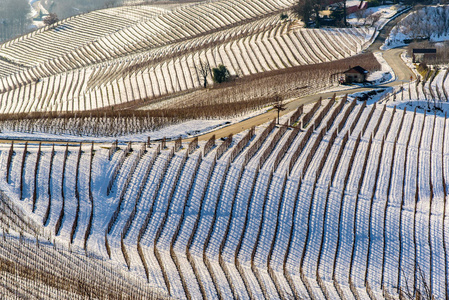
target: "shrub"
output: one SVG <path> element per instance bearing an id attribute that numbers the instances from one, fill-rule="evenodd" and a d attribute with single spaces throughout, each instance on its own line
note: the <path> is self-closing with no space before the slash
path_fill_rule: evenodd
<path id="1" fill-rule="evenodd" d="M 428 70 L 428 67 L 426 63 L 423 62 L 421 63 L 417 66 L 417 70 L 422 76 L 423 77 L 425 76 Z"/>
<path id="2" fill-rule="evenodd" d="M 229 81 L 230 78 L 230 74 L 228 69 L 224 65 L 220 64 L 217 68 L 213 68 L 212 71 L 213 81 L 216 83 L 221 83 Z"/>
<path id="3" fill-rule="evenodd" d="M 51 13 L 43 19 L 44 24 L 47 25 L 51 25 L 58 22 L 59 21 L 58 17 L 55 13 Z"/>

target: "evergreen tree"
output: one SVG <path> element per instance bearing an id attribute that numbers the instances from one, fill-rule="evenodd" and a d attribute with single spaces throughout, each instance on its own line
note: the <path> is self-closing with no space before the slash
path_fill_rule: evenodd
<path id="1" fill-rule="evenodd" d="M 213 78 L 214 82 L 219 83 L 225 82 L 229 80 L 230 78 L 230 74 L 228 69 L 224 65 L 220 64 L 217 68 L 213 68 L 212 71 Z"/>

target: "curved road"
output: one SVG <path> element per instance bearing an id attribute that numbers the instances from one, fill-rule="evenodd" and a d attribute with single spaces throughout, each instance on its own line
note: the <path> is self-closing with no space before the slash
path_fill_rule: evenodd
<path id="1" fill-rule="evenodd" d="M 323 99 L 331 97 L 334 93 L 338 96 L 344 95 L 350 93 L 354 93 L 372 90 L 373 88 L 390 87 L 397 86 L 409 81 L 415 79 L 415 75 L 410 69 L 402 60 L 400 56 L 404 50 L 402 47 L 385 51 L 377 50 L 383 53 L 383 57 L 392 68 L 396 76 L 395 80 L 383 85 L 357 88 L 338 91 L 319 93 L 295 99 L 286 104 L 287 109 L 281 112 L 281 116 L 297 109 L 301 105 L 308 104 L 317 101 L 321 96 Z M 211 136 L 215 134 L 216 139 L 228 136 L 230 134 L 236 134 L 240 132 L 265 123 L 277 117 L 277 111 L 271 109 L 270 111 L 246 120 L 224 127 L 203 135 L 199 136 L 199 140 L 208 140 Z"/>
<path id="2" fill-rule="evenodd" d="M 372 90 L 373 88 L 388 87 L 396 86 L 415 79 L 415 75 L 402 60 L 400 56 L 404 49 L 402 48 L 391 49 L 386 51 L 378 50 L 383 43 L 391 30 L 407 13 L 390 21 L 380 32 L 376 39 L 370 47 L 366 51 L 379 52 L 383 52 L 383 57 L 391 67 L 396 75 L 395 80 L 385 85 L 348 89 L 340 91 L 327 92 L 319 93 L 295 99 L 286 103 L 286 110 L 281 112 L 281 116 L 296 110 L 299 106 L 315 102 L 321 97 L 324 99 L 331 97 L 335 94 L 339 96 L 350 93 L 354 93 Z M 240 132 L 265 123 L 277 117 L 277 111 L 271 109 L 270 111 L 234 124 L 216 130 L 202 135 L 198 136 L 199 140 L 209 140 L 213 134 L 217 139 L 228 136 L 230 134 L 236 134 Z M 44 143 L 64 144 L 68 142 L 41 141 Z M 0 142 L 11 142 L 9 139 Z M 182 141 L 187 142 L 191 140 L 191 138 Z M 71 144 L 77 142 L 69 142 Z M 98 144 L 105 144 L 103 143 L 95 143 Z"/>
<path id="3" fill-rule="evenodd" d="M 400 85 L 411 80 L 415 80 L 416 78 L 413 72 L 403 61 L 400 56 L 404 50 L 404 47 L 384 51 L 380 49 L 391 30 L 397 23 L 405 17 L 409 13 L 405 13 L 390 21 L 380 31 L 373 44 L 368 47 L 367 51 L 374 52 L 382 52 L 384 58 L 393 70 L 396 76 L 395 80 L 385 85 L 350 89 L 338 91 L 319 93 L 295 99 L 286 104 L 287 109 L 281 112 L 281 116 L 296 110 L 299 106 L 311 103 L 318 100 L 321 96 L 323 99 L 331 97 L 334 93 L 338 96 L 346 94 L 372 90 L 373 88 L 384 87 L 391 87 Z M 224 127 L 203 135 L 199 136 L 199 140 L 208 140 L 213 135 L 215 135 L 216 139 L 228 136 L 230 134 L 236 134 L 240 132 L 251 128 L 251 127 L 260 125 L 277 117 L 277 111 L 271 109 L 270 111 L 243 121 Z"/>

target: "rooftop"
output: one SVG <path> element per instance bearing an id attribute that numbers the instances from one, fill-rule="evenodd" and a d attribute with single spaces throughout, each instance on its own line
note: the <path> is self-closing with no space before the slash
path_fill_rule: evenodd
<path id="1" fill-rule="evenodd" d="M 366 74 L 369 72 L 360 66 L 356 66 L 352 68 L 351 68 L 344 72 L 345 73 L 355 73 Z"/>
<path id="2" fill-rule="evenodd" d="M 414 54 L 417 53 L 429 54 L 436 53 L 436 49 L 434 48 L 422 49 L 418 48 L 414 48 L 413 51 Z"/>

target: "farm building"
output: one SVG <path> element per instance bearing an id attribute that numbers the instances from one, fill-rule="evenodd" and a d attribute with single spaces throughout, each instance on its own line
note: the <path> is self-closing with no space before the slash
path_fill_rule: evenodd
<path id="1" fill-rule="evenodd" d="M 357 12 L 355 11 L 363 10 L 368 8 L 368 2 L 364 1 L 346 1 L 346 12 L 348 15 Z M 336 9 L 341 8 L 344 6 L 344 2 L 332 0 L 328 3 L 327 10 L 320 12 L 320 14 L 327 15 L 331 15 Z"/>
<path id="2" fill-rule="evenodd" d="M 432 58 L 436 57 L 436 50 L 435 48 L 425 49 L 418 49 L 414 48 L 412 52 L 413 62 L 413 63 L 417 63 L 422 61 L 425 59 Z"/>
<path id="3" fill-rule="evenodd" d="M 368 73 L 368 71 L 363 68 L 359 66 L 358 66 L 351 68 L 344 72 L 345 78 L 345 82 L 347 83 L 351 83 L 355 82 L 359 83 L 364 82 L 366 81 L 366 77 Z"/>

